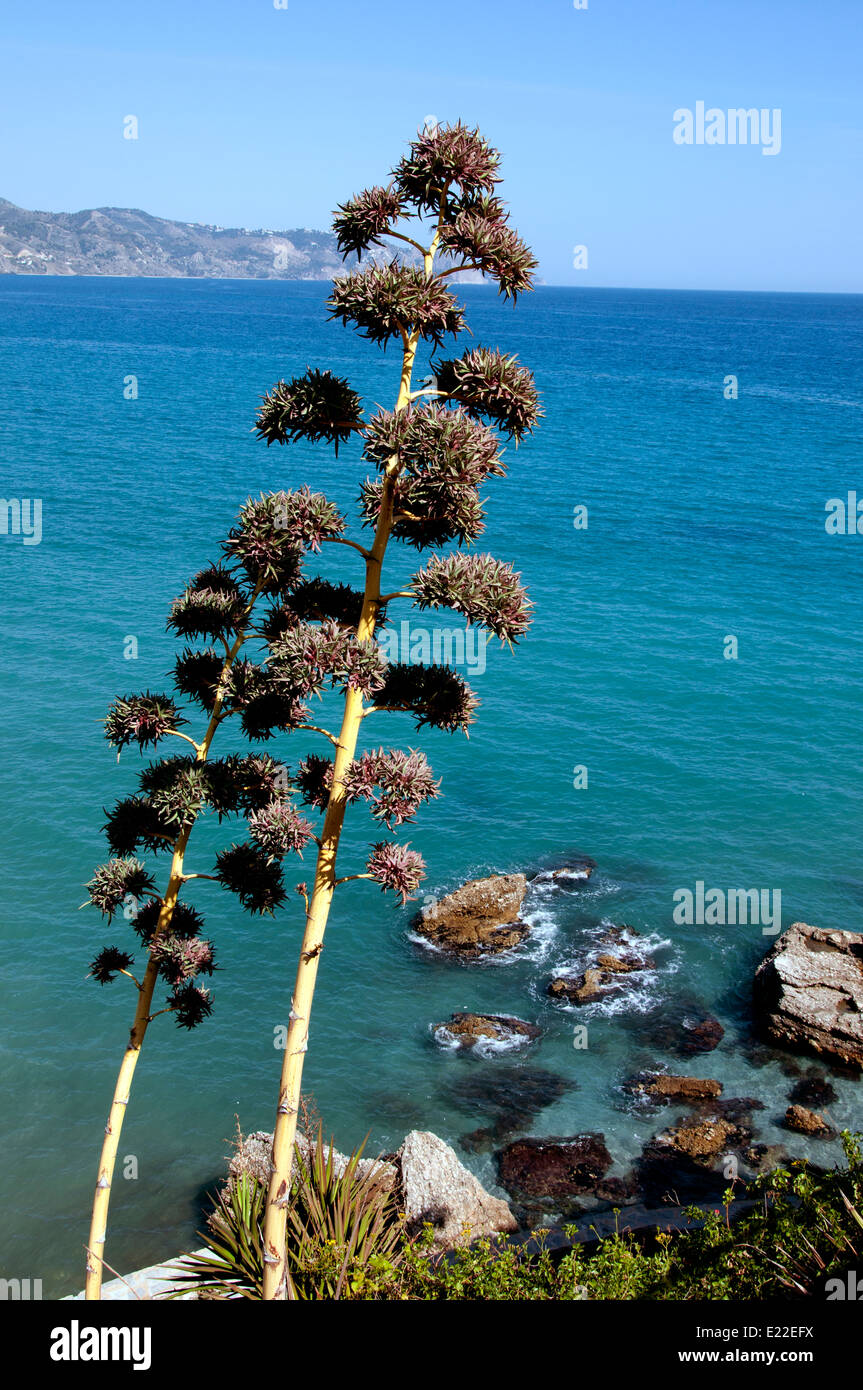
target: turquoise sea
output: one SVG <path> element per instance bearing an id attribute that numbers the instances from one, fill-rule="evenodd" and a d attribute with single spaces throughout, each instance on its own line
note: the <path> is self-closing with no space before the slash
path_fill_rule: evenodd
<path id="1" fill-rule="evenodd" d="M 416 733 L 401 716 L 379 719 L 369 741 L 425 747 L 445 792 L 403 834 L 427 857 L 432 894 L 488 871 L 540 870 L 585 852 L 599 865 L 588 885 L 531 891 L 532 938 L 523 950 L 472 968 L 450 963 L 411 940 L 411 917 L 365 882 L 340 889 L 321 969 L 305 1083 L 340 1147 L 394 1148 L 410 1127 L 432 1129 L 451 1142 L 494 1121 L 537 1071 L 553 1099 L 526 1119 L 521 1131 L 557 1136 L 601 1129 L 622 1174 L 649 1135 L 674 1117 L 634 1115 L 619 1085 L 636 1066 L 661 1061 L 762 1100 L 757 1138 L 829 1160 L 837 1146 L 792 1140 L 778 1127 L 791 1083 L 776 1057 L 753 1056 L 747 1045 L 751 972 L 770 942 L 758 926 L 675 926 L 673 892 L 696 885 L 782 890 L 782 921 L 861 930 L 862 535 L 827 535 L 825 503 L 863 488 L 863 297 L 540 289 L 514 311 L 483 286 L 462 290 L 476 339 L 518 352 L 537 375 L 548 415 L 539 434 L 508 454 L 510 476 L 490 483 L 486 549 L 517 564 L 532 593 L 535 625 L 514 654 L 492 646 L 473 683 L 483 705 L 470 739 Z M 277 379 L 318 364 L 345 374 L 370 403 L 393 403 L 398 361 L 324 319 L 325 284 L 29 278 L 0 278 L 0 450 L 3 498 L 42 499 L 41 543 L 0 535 L 2 955 L 0 1275 L 39 1278 L 49 1298 L 79 1289 L 92 1186 L 107 1107 L 132 1014 L 131 986 L 99 987 L 85 976 L 95 950 L 131 934 L 80 908 L 93 867 L 105 857 L 102 809 L 133 787 L 138 757 L 109 750 L 98 724 L 114 694 L 164 686 L 175 646 L 163 629 L 169 602 L 210 558 L 246 496 L 308 481 L 351 509 L 364 471 L 356 449 L 267 448 L 250 433 L 259 397 Z M 189 1036 L 159 1018 L 142 1054 L 121 1148 L 138 1176 L 116 1182 L 106 1258 L 120 1272 L 194 1248 L 199 1194 L 221 1171 L 237 1118 L 245 1131 L 271 1127 L 280 1059 L 273 1032 L 286 1018 L 301 924 L 299 899 L 274 920 L 250 919 L 213 883 L 195 893 L 219 952 L 213 1019 Z M 605 923 L 628 923 L 649 937 L 656 965 L 634 991 L 576 1013 L 545 997 L 550 974 L 580 960 Z M 436 1046 L 429 1026 L 464 1008 L 535 1018 L 546 1032 L 530 1053 L 463 1056 Z M 652 1022 L 705 1007 L 727 1028 L 717 1052 L 680 1062 L 651 1040 Z M 376 828 L 361 809 L 351 814 L 339 868 L 352 873 Z M 836 1125 L 861 1125 L 860 1085 L 837 1077 Z M 204 825 L 192 840 L 201 867 L 230 831 Z M 392 589 L 417 566 L 414 553 L 391 548 Z M 337 546 L 324 571 L 350 580 L 357 556 Z M 290 766 L 314 746 L 297 735 L 272 745 Z M 493 1184 L 493 1153 L 459 1148 L 466 1162 Z M 588 1022 L 589 1048 L 572 1048 L 575 1023 Z M 573 527 L 575 507 L 588 507 L 587 530 Z M 576 766 L 587 767 L 587 788 L 574 787 Z"/>

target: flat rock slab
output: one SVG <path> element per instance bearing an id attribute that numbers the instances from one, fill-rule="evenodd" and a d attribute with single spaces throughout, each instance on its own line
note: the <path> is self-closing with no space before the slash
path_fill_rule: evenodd
<path id="1" fill-rule="evenodd" d="M 803 923 L 795 923 L 777 940 L 756 971 L 754 983 L 754 1001 L 758 1022 L 772 1040 L 787 1046 L 806 1049 L 846 1065 L 863 1068 L 863 934 L 822 929 Z"/>
<path id="2" fill-rule="evenodd" d="M 531 928 L 518 918 L 528 888 L 525 874 L 507 874 L 473 880 L 424 909 L 415 924 L 416 932 L 443 951 L 465 958 L 475 958 L 504 951 L 518 945 L 527 935 Z"/>

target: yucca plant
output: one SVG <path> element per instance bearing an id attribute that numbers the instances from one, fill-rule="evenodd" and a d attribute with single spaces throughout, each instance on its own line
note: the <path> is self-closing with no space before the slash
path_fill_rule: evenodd
<path id="1" fill-rule="evenodd" d="M 332 1141 L 325 1146 L 320 1126 L 306 1153 L 302 1145 L 297 1146 L 288 1216 L 288 1272 L 292 1297 L 308 1300 L 341 1299 L 362 1287 L 365 1272 L 375 1261 L 394 1271 L 401 1260 L 404 1231 L 396 1200 L 375 1164 L 360 1172 L 363 1145 L 349 1156 L 343 1168 L 337 1166 Z M 215 1196 L 215 1209 L 207 1219 L 206 1252 L 183 1256 L 175 1282 L 184 1289 L 223 1298 L 262 1299 L 264 1269 L 263 1228 L 267 1189 L 255 1176 L 243 1171 Z"/>
<path id="2" fill-rule="evenodd" d="M 466 269 L 482 271 L 510 299 L 531 288 L 536 261 L 513 229 L 497 192 L 499 157 L 479 133 L 460 124 L 427 130 L 413 142 L 386 185 L 365 190 L 339 208 L 333 225 L 343 255 L 361 257 L 373 247 L 405 247 L 413 263 L 386 258 L 336 279 L 329 302 L 331 316 L 383 348 L 393 341 L 402 349 L 395 405 L 364 420 L 358 397 L 346 380 L 315 368 L 287 383 L 280 381 L 265 398 L 258 419 L 258 432 L 268 443 L 325 440 L 337 447 L 356 433 L 376 474 L 361 486 L 359 515 L 375 536 L 369 546 L 347 539 L 364 563 L 364 587 L 330 617 L 347 626 L 361 651 L 372 642 L 391 605 L 406 599 L 421 609 L 450 608 L 510 646 L 524 634 L 530 622 L 528 597 L 513 567 L 486 554 L 466 554 L 460 549 L 430 558 L 406 586 L 385 594 L 382 585 L 383 566 L 390 539 L 423 550 L 473 544 L 485 528 L 480 488 L 491 478 L 504 475 L 501 435 L 517 442 L 537 425 L 541 412 L 533 377 L 513 356 L 479 344 L 455 358 L 432 357 L 427 382 L 414 386 L 413 376 L 421 346 L 435 353 L 466 329 L 464 310 L 447 285 L 449 277 Z M 424 754 L 379 748 L 356 754 L 363 721 L 383 710 L 407 711 L 420 727 L 466 731 L 474 716 L 477 698 L 451 666 L 396 663 L 371 676 L 365 687 L 348 682 L 332 759 L 309 759 L 302 792 L 324 815 L 291 1006 L 275 1119 L 271 1176 L 265 1223 L 264 1298 L 288 1298 L 286 1236 L 294 1143 L 313 997 L 335 887 L 356 878 L 368 878 L 408 899 L 426 874 L 420 854 L 391 840 L 374 843 L 364 871 L 337 876 L 336 862 L 347 805 L 364 799 L 377 819 L 392 828 L 412 818 L 420 805 L 439 791 Z"/>

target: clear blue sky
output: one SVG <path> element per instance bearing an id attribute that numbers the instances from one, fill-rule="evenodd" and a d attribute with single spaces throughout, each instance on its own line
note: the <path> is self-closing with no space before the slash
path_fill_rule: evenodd
<path id="1" fill-rule="evenodd" d="M 863 122 L 863 0 L 589 0 L 585 11 L 566 0 L 437 0 L 429 5 L 381 0 L 290 0 L 283 11 L 270 0 L 36 0 L 5 8 L 0 66 L 0 194 L 25 207 L 70 211 L 92 206 L 135 206 L 169 218 L 253 227 L 328 227 L 334 203 L 385 175 L 425 116 L 476 123 L 504 155 L 505 192 L 516 224 L 536 249 L 548 284 L 863 291 L 861 261 Z M 782 148 L 774 157 L 755 147 L 674 144 L 673 113 L 701 101 L 716 108 L 781 108 Z M 139 117 L 139 140 L 123 140 L 123 117 Z M 588 271 L 573 270 L 573 246 L 588 246 Z"/>

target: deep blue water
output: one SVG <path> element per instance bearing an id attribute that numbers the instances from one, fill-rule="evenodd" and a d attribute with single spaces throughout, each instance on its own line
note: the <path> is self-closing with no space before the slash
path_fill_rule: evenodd
<path id="1" fill-rule="evenodd" d="M 744 1039 L 752 968 L 770 942 L 757 926 L 675 926 L 673 891 L 696 884 L 782 890 L 782 921 L 861 929 L 860 789 L 863 536 L 826 534 L 825 502 L 862 487 L 863 301 L 861 297 L 542 289 L 512 310 L 482 286 L 462 291 L 476 339 L 516 351 L 535 370 L 548 415 L 539 434 L 508 454 L 510 476 L 490 482 L 486 548 L 517 564 L 536 604 L 533 629 L 514 654 L 490 646 L 486 669 L 472 679 L 483 706 L 470 739 L 418 734 L 398 715 L 375 725 L 369 742 L 423 744 L 445 791 L 404 835 L 426 855 L 432 894 L 489 870 L 537 869 L 583 850 L 599 863 L 587 888 L 532 895 L 534 935 L 524 951 L 469 969 L 430 955 L 409 938 L 410 916 L 364 882 L 339 891 L 322 966 L 305 1082 L 340 1146 L 395 1147 L 409 1127 L 431 1128 L 453 1143 L 490 1119 L 473 1088 L 501 1068 L 546 1069 L 572 1085 L 531 1124 L 537 1135 L 602 1130 L 622 1172 L 657 1124 L 626 1109 L 618 1085 L 636 1064 L 665 1059 L 632 1032 L 633 1013 L 686 1000 L 715 1011 L 728 1031 L 717 1052 L 678 1066 L 764 1100 L 758 1137 L 776 1141 L 790 1083 L 775 1063 L 753 1069 Z M 93 953 L 125 932 L 78 908 L 93 867 L 105 857 L 101 809 L 133 787 L 137 757 L 115 759 L 98 725 L 114 693 L 164 685 L 174 649 L 163 616 L 189 575 L 208 561 L 247 495 L 308 481 L 351 509 L 364 471 L 356 450 L 267 449 L 250 433 L 259 396 L 277 379 L 319 364 L 346 374 L 370 403 L 393 403 L 398 361 L 323 319 L 324 284 L 62 279 L 0 279 L 0 444 L 4 498 L 42 498 L 42 543 L 2 535 L 2 1020 L 0 1052 L 3 1122 L 1 1273 L 43 1279 L 46 1296 L 77 1289 L 101 1130 L 131 1016 L 131 990 L 85 979 Z M 194 1239 L 196 1193 L 220 1171 L 237 1115 L 245 1131 L 271 1126 L 279 1063 L 272 1032 L 286 1017 L 301 924 L 299 902 L 272 921 L 247 918 L 214 883 L 196 892 L 221 958 L 213 1019 L 190 1036 L 163 1018 L 153 1025 L 139 1067 L 120 1153 L 138 1157 L 139 1178 L 116 1184 L 106 1258 L 121 1271 L 166 1257 Z M 657 966 L 633 992 L 577 1014 L 546 999 L 549 974 L 579 961 L 603 922 L 628 923 L 650 937 Z M 537 1018 L 546 1034 L 530 1055 L 465 1058 L 435 1046 L 429 1026 L 463 1007 Z M 339 867 L 349 873 L 376 829 L 361 810 L 351 815 Z M 839 1080 L 835 1123 L 860 1124 L 859 1087 Z M 337 546 L 324 572 L 354 578 L 354 553 Z M 290 766 L 313 745 L 301 734 L 274 746 Z M 195 832 L 201 862 L 229 831 L 205 826 Z M 388 566 L 395 589 L 416 558 L 394 546 Z M 462 1153 L 483 1179 L 494 1181 L 491 1155 Z M 573 1024 L 588 1021 L 589 1049 L 572 1049 Z M 573 529 L 575 506 L 588 506 L 588 530 Z M 588 767 L 588 788 L 573 788 L 574 766 Z M 723 380 L 738 377 L 739 399 L 724 399 Z M 138 637 L 138 661 L 124 660 L 126 637 Z M 738 660 L 723 657 L 727 636 L 738 638 Z M 140 383 L 137 400 L 123 399 L 130 374 Z"/>

